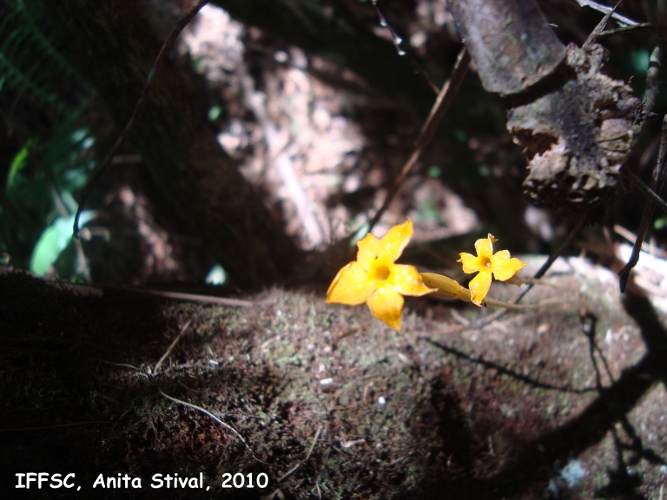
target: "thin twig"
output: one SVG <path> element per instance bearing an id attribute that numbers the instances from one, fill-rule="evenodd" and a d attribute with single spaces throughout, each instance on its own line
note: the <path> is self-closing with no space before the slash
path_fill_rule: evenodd
<path id="1" fill-rule="evenodd" d="M 139 117 L 146 103 L 149 93 L 153 86 L 155 76 L 159 67 L 165 59 L 181 32 L 208 1 L 209 0 L 198 0 L 177 22 L 162 46 L 149 73 L 139 98 L 131 116 L 121 133 L 102 163 L 96 168 L 87 184 L 83 190 L 74 220 L 73 233 L 77 239 L 79 236 L 79 222 L 80 216 L 86 204 L 86 202 L 92 188 L 111 164 L 117 152 L 125 142 L 129 134 Z"/>
<path id="2" fill-rule="evenodd" d="M 233 427 L 226 423 L 204 408 L 194 404 L 186 402 L 168 395 L 161 391 L 160 394 L 164 397 L 174 402 L 194 409 L 203 413 L 237 436 L 254 459 L 262 464 L 269 465 L 256 457 L 254 453 L 245 440 Z"/>
<path id="3" fill-rule="evenodd" d="M 630 231 L 623 227 L 617 224 L 615 224 L 612 228 L 614 232 L 634 245 L 637 240 L 637 236 Z M 646 253 L 663 259 L 667 259 L 667 252 L 664 250 L 652 244 L 648 245 L 645 241 L 642 245 L 642 250 Z"/>
<path id="4" fill-rule="evenodd" d="M 630 26 L 626 26 L 619 28 L 608 30 L 598 34 L 598 38 L 604 38 L 616 35 L 625 34 L 632 31 L 648 29 L 652 29 L 653 25 L 650 23 L 640 23 Z"/>
<path id="5" fill-rule="evenodd" d="M 543 277 L 553 264 L 583 227 L 586 221 L 586 218 L 581 218 L 571 230 L 558 248 L 550 256 L 535 274 L 533 277 L 534 280 L 538 280 Z M 526 291 L 535 285 L 534 283 L 528 285 Z"/>
<path id="6" fill-rule="evenodd" d="M 320 426 L 317 430 L 310 447 L 307 454 L 305 458 L 293 467 L 286 473 L 277 480 L 277 484 L 281 482 L 293 473 L 302 465 L 309 460 L 309 459 L 320 434 L 322 427 Z"/>
<path id="7" fill-rule="evenodd" d="M 581 7 L 588 7 L 592 9 L 602 13 L 606 15 L 611 13 L 611 17 L 621 25 L 626 26 L 633 26 L 638 24 L 637 22 L 625 16 L 614 11 L 615 7 L 607 6 L 591 0 L 573 0 Z"/>
<path id="8" fill-rule="evenodd" d="M 380 19 L 380 25 L 388 30 L 399 56 L 406 57 L 413 68 L 416 72 L 434 92 L 436 95 L 440 92 L 438 86 L 434 84 L 428 75 L 420 65 L 415 60 L 402 46 L 403 39 L 399 36 L 388 22 L 386 17 L 382 9 L 379 4 L 379 0 L 372 0 L 372 3 L 376 10 Z"/>
<path id="9" fill-rule="evenodd" d="M 169 346 L 167 350 L 160 359 L 159 359 L 154 368 L 154 373 L 157 373 L 160 367 L 163 362 L 171 353 L 178 342 L 182 337 L 185 333 L 193 321 L 189 318 L 181 328 L 179 333 Z"/>
<path id="10" fill-rule="evenodd" d="M 582 47 L 585 48 L 591 45 L 596 42 L 598 38 L 604 30 L 609 20 L 615 12 L 615 10 L 618 6 L 618 2 L 613 8 L 606 13 L 602 20 L 598 23 L 594 29 L 589 35 L 584 43 Z"/>
<path id="11" fill-rule="evenodd" d="M 653 216 L 655 204 L 652 198 L 648 198 L 645 203 L 640 225 L 630 258 L 625 266 L 618 272 L 620 288 L 621 292 L 624 292 L 632 269 L 635 267 L 639 259 L 641 248 Z M 667 175 L 667 114 L 663 119 L 660 148 L 658 160 L 654 170 L 651 184 L 651 188 L 658 193 L 662 191 Z"/>
<path id="12" fill-rule="evenodd" d="M 232 307 L 252 307 L 255 303 L 246 300 L 212 296 L 200 294 L 196 294 L 149 289 L 135 288 L 106 285 L 90 285 L 70 283 L 62 283 L 62 288 L 65 290 L 78 293 L 82 295 L 101 295 L 105 290 L 148 295 L 168 299 L 184 301 L 227 306 Z M 57 283 L 47 279 L 46 284 L 56 285 Z"/>
<path id="13" fill-rule="evenodd" d="M 146 375 L 146 373 L 141 369 L 132 365 L 124 363 L 118 363 L 98 358 L 92 358 L 94 359 L 101 362 L 109 365 L 123 368 L 127 368 L 135 371 L 142 375 Z"/>
<path id="14" fill-rule="evenodd" d="M 627 170 L 622 173 L 632 184 L 636 188 L 649 198 L 655 203 L 655 207 L 658 208 L 667 214 L 667 203 L 655 192 L 648 186 L 635 174 L 631 170 Z"/>
<path id="15" fill-rule="evenodd" d="M 416 141 L 411 155 L 392 184 L 381 207 L 372 218 L 369 224 L 369 232 L 375 226 L 387 209 L 405 178 L 414 167 L 422 152 L 434 137 L 437 126 L 452 102 L 460 87 L 469 65 L 470 57 L 465 46 L 458 55 L 452 74 L 442 88 L 424 124 Z"/>
<path id="16" fill-rule="evenodd" d="M 659 94 L 660 74 L 665 48 L 665 40 L 657 34 L 657 22 L 656 1 L 648 3 L 648 19 L 656 28 L 651 32 L 650 41 L 654 48 L 651 54 L 646 79 L 646 88 L 642 104 L 642 114 L 646 117 L 650 116 Z M 620 289 L 624 293 L 632 269 L 636 266 L 639 258 L 641 247 L 652 218 L 656 204 L 653 197 L 649 197 L 645 202 L 640 225 L 630 258 L 625 266 L 618 272 Z M 667 160 L 667 115 L 663 120 L 659 153 L 657 162 L 654 168 L 650 189 L 657 194 L 662 192 L 666 177 L 665 164 Z M 646 127 L 647 119 L 641 125 L 640 133 Z"/>

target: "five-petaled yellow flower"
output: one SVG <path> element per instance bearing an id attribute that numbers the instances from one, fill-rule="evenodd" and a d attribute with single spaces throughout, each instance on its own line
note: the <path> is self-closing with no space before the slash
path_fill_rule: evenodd
<path id="1" fill-rule="evenodd" d="M 401 313 L 404 302 L 403 295 L 420 296 L 436 291 L 424 285 L 423 279 L 414 266 L 395 264 L 408 243 L 414 231 L 410 218 L 405 223 L 395 226 L 380 240 L 370 233 L 358 242 L 357 260 L 349 263 L 339 271 L 328 289 L 326 302 L 356 305 L 367 303 L 373 315 L 400 332 Z"/>
<path id="2" fill-rule="evenodd" d="M 516 258 L 511 258 L 509 251 L 504 250 L 493 253 L 493 243 L 499 241 L 492 235 L 488 233 L 488 238 L 483 239 L 479 239 L 475 242 L 476 256 L 466 253 L 460 253 L 460 259 L 456 262 L 461 262 L 463 266 L 463 272 L 468 274 L 478 272 L 479 274 L 469 282 L 469 287 L 471 294 L 471 301 L 480 307 L 487 294 L 491 285 L 492 280 L 492 276 L 501 281 L 506 281 L 510 279 L 521 269 L 528 264 Z"/>

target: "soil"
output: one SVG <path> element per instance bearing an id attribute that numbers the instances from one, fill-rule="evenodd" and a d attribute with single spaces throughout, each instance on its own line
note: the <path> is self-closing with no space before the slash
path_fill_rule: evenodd
<path id="1" fill-rule="evenodd" d="M 14 490 L 20 472 L 74 473 L 82 492 L 97 498 L 164 497 L 166 489 L 151 489 L 156 474 L 203 478 L 203 489 L 169 489 L 168 497 L 279 498 L 588 498 L 662 498 L 667 472 L 667 426 L 665 393 L 667 334 L 648 297 L 635 294 L 619 296 L 616 274 L 576 258 L 564 260 L 526 296 L 536 308 L 512 312 L 484 327 L 475 327 L 475 321 L 494 312 L 421 298 L 408 301 L 400 334 L 372 317 L 366 307 L 325 305 L 323 288 L 271 289 L 247 298 L 238 306 L 206 305 L 152 298 L 125 290 L 104 290 L 102 296 L 79 294 L 17 272 L 0 276 L 0 307 L 3 320 L 0 385 L 3 444 L 0 462 L 13 496 L 44 497 L 44 490 Z M 244 474 L 246 488 L 221 489 L 225 474 Z M 137 487 L 102 488 L 101 480 L 126 477 Z M 491 291 L 496 297 L 511 296 L 513 288 L 500 283 Z M 247 488 L 249 478 L 265 487 Z M 49 496 L 79 494 L 50 490 Z"/>

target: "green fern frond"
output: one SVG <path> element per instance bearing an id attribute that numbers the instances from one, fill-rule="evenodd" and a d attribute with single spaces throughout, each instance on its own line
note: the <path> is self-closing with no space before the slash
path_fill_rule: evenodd
<path id="1" fill-rule="evenodd" d="M 64 80 L 78 81 L 79 77 L 73 68 L 54 47 L 45 35 L 38 28 L 33 16 L 39 14 L 29 10 L 22 0 L 17 0 L 8 7 L 9 10 L 0 22 L 0 74 L 2 78 L 0 82 L 0 95 L 9 91 L 14 93 L 14 100 L 26 99 L 38 106 L 53 110 L 60 116 L 70 115 L 75 112 L 58 94 Z M 48 79 L 44 75 L 48 75 Z"/>
<path id="2" fill-rule="evenodd" d="M 19 98 L 27 94 L 40 105 L 54 109 L 61 114 L 66 112 L 66 108 L 59 99 L 56 94 L 50 92 L 47 86 L 38 83 L 30 77 L 30 74 L 23 71 L 12 63 L 12 61 L 5 57 L 4 53 L 0 49 L 0 71 L 4 75 L 3 83 L 13 88 Z"/>

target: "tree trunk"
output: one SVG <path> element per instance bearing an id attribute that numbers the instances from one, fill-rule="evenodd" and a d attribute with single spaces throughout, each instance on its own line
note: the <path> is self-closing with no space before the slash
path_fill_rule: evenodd
<path id="1" fill-rule="evenodd" d="M 154 84 L 142 113 L 130 134 L 130 140 L 138 149 L 155 182 L 160 186 L 184 220 L 205 243 L 224 267 L 236 285 L 246 287 L 269 283 L 289 274 L 296 257 L 295 247 L 285 235 L 250 184 L 243 178 L 234 162 L 219 146 L 206 118 L 206 111 L 194 92 L 200 91 L 167 59 L 157 72 Z M 36 19 L 45 32 L 52 35 L 54 44 L 92 85 L 107 106 L 117 124 L 122 128 L 130 117 L 161 45 L 140 13 L 135 0 L 29 0 L 35 12 L 43 13 Z"/>
<path id="2" fill-rule="evenodd" d="M 500 96 L 507 106 L 507 128 L 513 134 L 515 142 L 523 146 L 529 160 L 529 173 L 524 183 L 524 189 L 534 201 L 588 215 L 590 219 L 598 219 L 607 200 L 615 191 L 617 176 L 627 157 L 636 132 L 635 117 L 639 104 L 628 86 L 601 73 L 605 52 L 601 46 L 587 42 L 581 49 L 572 44 L 566 47 L 560 42 L 533 0 L 449 0 L 449 6 L 485 89 Z"/>

